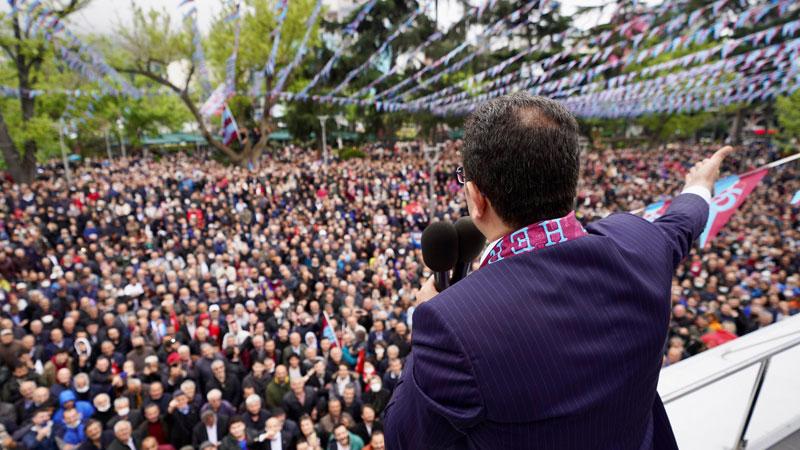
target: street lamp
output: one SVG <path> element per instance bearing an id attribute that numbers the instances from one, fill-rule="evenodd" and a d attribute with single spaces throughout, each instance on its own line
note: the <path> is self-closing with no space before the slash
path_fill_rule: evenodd
<path id="1" fill-rule="evenodd" d="M 326 167 L 328 163 L 328 154 L 326 142 L 326 122 L 330 116 L 326 115 L 320 115 L 316 117 L 320 120 L 322 135 L 322 142 L 323 160 Z"/>
<path id="2" fill-rule="evenodd" d="M 435 172 L 436 166 L 440 159 L 441 155 L 441 147 L 438 145 L 423 145 L 423 152 L 425 159 L 428 163 L 429 177 L 429 208 L 430 220 L 433 221 L 436 209 L 435 186 Z"/>
<path id="3" fill-rule="evenodd" d="M 61 152 L 63 165 L 66 179 L 68 187 L 72 185 L 71 171 L 69 166 L 66 147 L 64 141 L 64 134 L 66 126 L 62 116 L 59 121 L 59 144 Z"/>
<path id="4" fill-rule="evenodd" d="M 119 136 L 120 143 L 122 155 L 123 159 L 127 157 L 126 153 L 126 149 L 124 141 L 124 123 L 122 118 L 121 117 L 119 117 L 116 123 L 119 131 L 118 137 Z"/>

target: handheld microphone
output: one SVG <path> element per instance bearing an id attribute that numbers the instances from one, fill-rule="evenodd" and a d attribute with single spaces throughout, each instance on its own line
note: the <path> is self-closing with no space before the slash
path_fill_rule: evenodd
<path id="1" fill-rule="evenodd" d="M 454 225 L 448 222 L 441 221 L 431 223 L 423 232 L 421 238 L 421 246 L 424 264 L 434 272 L 436 291 L 441 292 L 449 286 L 449 271 L 455 266 L 458 259 L 458 234 Z"/>
<path id="2" fill-rule="evenodd" d="M 470 217 L 466 216 L 459 219 L 454 225 L 458 235 L 458 260 L 454 268 L 450 284 L 454 284 L 464 278 L 469 272 L 473 260 L 479 256 L 485 245 L 486 241 L 485 237 L 474 224 Z"/>

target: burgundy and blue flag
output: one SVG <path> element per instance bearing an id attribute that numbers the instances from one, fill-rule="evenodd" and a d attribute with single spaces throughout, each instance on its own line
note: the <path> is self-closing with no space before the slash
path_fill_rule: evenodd
<path id="1" fill-rule="evenodd" d="M 699 239 L 699 245 L 703 247 L 714 238 L 746 198 L 754 189 L 767 172 L 766 168 L 741 175 L 734 175 L 718 180 L 713 191 L 717 194 L 712 199 L 710 204 L 708 221 L 704 230 Z"/>
<path id="2" fill-rule="evenodd" d="M 227 105 L 226 105 L 223 111 L 222 118 L 223 127 L 222 131 L 223 137 L 223 143 L 228 146 L 236 140 L 241 140 L 239 135 L 238 126 L 236 122 L 232 113 Z"/>

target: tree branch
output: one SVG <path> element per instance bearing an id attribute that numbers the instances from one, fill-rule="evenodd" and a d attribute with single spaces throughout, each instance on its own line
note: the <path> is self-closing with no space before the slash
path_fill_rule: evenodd
<path id="1" fill-rule="evenodd" d="M 0 47 L 4 50 L 11 60 L 15 60 L 16 59 L 16 55 L 14 55 L 13 50 L 12 52 L 11 46 L 5 43 L 0 43 Z"/>
<path id="2" fill-rule="evenodd" d="M 186 88 L 182 89 L 171 82 L 162 76 L 151 71 L 139 68 L 119 67 L 114 67 L 118 72 L 144 76 L 149 79 L 168 88 L 177 94 L 187 108 L 195 119 L 197 123 L 201 133 L 210 145 L 226 154 L 232 160 L 237 163 L 242 162 L 247 153 L 246 151 L 239 153 L 234 150 L 217 139 L 213 135 L 208 129 L 199 110 L 189 95 L 188 90 L 189 81 L 194 71 L 194 65 L 192 65 L 187 81 Z"/>
<path id="3" fill-rule="evenodd" d="M 179 87 L 175 85 L 165 78 L 149 70 L 144 69 L 134 68 L 115 67 L 114 69 L 118 72 L 144 76 L 149 79 L 170 89 L 176 93 L 180 95 L 182 91 Z"/>
<path id="4" fill-rule="evenodd" d="M 55 14 L 60 20 L 76 11 L 78 9 L 85 6 L 81 4 L 81 0 L 70 0 L 70 3 L 64 7 L 60 10 L 55 10 Z"/>
<path id="5" fill-rule="evenodd" d="M 191 64 L 185 83 L 184 92 L 188 92 L 189 87 L 191 79 L 195 71 L 195 65 Z"/>

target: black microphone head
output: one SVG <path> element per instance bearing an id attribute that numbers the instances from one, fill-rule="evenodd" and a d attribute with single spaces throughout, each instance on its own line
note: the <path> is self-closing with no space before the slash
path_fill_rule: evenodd
<path id="1" fill-rule="evenodd" d="M 458 251 L 459 241 L 458 234 L 454 225 L 448 222 L 442 221 L 431 223 L 423 232 L 421 238 L 421 245 L 424 263 L 429 268 L 434 272 L 445 272 L 451 270 L 456 264 L 458 260 Z"/>
<path id="2" fill-rule="evenodd" d="M 470 217 L 466 216 L 459 219 L 454 226 L 458 235 L 458 246 L 459 250 L 458 263 L 470 263 L 481 254 L 486 243 L 486 238 L 477 228 Z"/>

